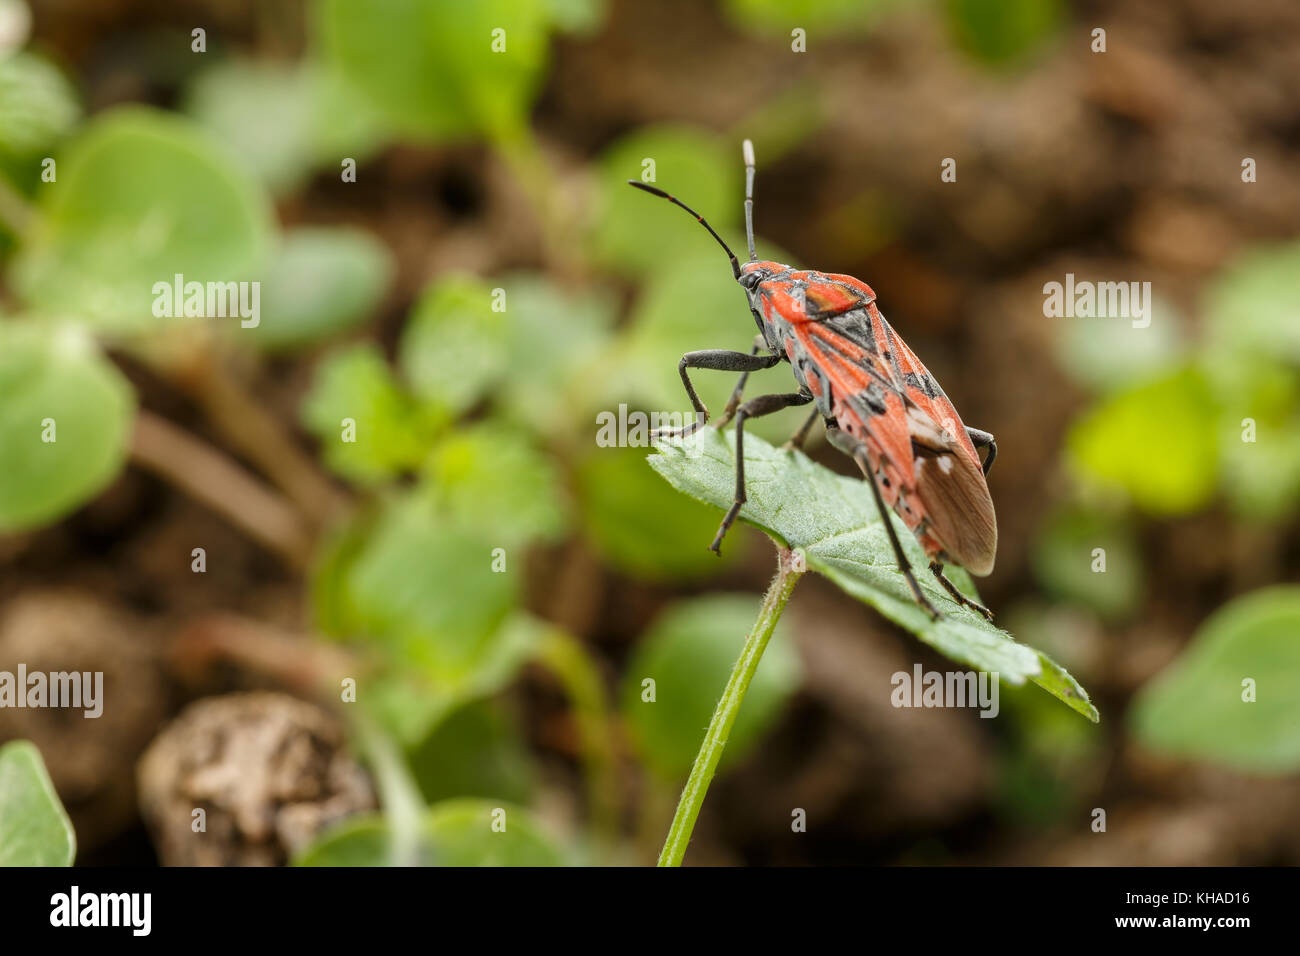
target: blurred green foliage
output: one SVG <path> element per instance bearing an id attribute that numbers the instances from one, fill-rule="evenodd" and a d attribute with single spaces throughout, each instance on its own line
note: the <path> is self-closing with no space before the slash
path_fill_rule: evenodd
<path id="1" fill-rule="evenodd" d="M 598 217 L 592 238 L 594 258 L 604 265 L 635 275 L 660 274 L 667 254 L 673 260 L 709 261 L 728 280 L 731 275 L 724 254 L 705 230 L 693 225 L 681 210 L 664 201 L 654 201 L 627 186 L 628 179 L 656 184 L 682 198 L 705 217 L 734 250 L 744 250 L 743 234 L 734 232 L 742 214 L 742 172 L 734 143 L 725 143 L 719 136 L 688 126 L 652 126 L 639 128 L 608 147 L 597 161 Z"/>
<path id="2" fill-rule="evenodd" d="M 363 484 L 379 484 L 421 464 L 433 437 L 442 431 L 448 416 L 419 403 L 401 387 L 378 346 L 368 343 L 349 346 L 328 355 L 318 368 L 316 381 L 303 403 L 302 414 L 304 424 L 320 439 L 325 463 L 344 477 Z"/>
<path id="3" fill-rule="evenodd" d="M 753 595 L 714 595 L 678 602 L 655 621 L 642 638 L 624 672 L 620 700 L 621 711 L 646 766 L 669 783 L 685 778 L 699 749 L 701 736 L 708 724 L 720 688 L 724 686 L 756 615 Z M 800 681 L 800 667 L 785 627 L 779 624 L 751 683 L 726 745 L 724 767 L 742 759 L 774 722 Z"/>
<path id="4" fill-rule="evenodd" d="M 706 548 L 716 529 L 717 515 L 710 507 L 683 500 L 646 468 L 644 449 L 596 449 L 580 463 L 575 478 L 585 531 L 602 558 L 616 568 L 639 579 L 654 581 L 679 581 L 709 577 L 736 559 L 748 543 L 741 535 L 734 539 L 721 560 Z"/>
<path id="5" fill-rule="evenodd" d="M 743 30 L 789 37 L 792 28 L 801 28 L 810 32 L 809 42 L 814 43 L 821 39 L 819 35 L 841 35 L 847 31 L 866 31 L 885 13 L 903 5 L 903 0 L 725 0 L 724 9 L 732 23 Z"/>
<path id="6" fill-rule="evenodd" d="M 1190 366 L 1112 394 L 1073 426 L 1066 441 L 1070 458 L 1081 472 L 1111 487 L 1122 489 L 1142 510 L 1159 515 L 1188 513 L 1204 507 L 1215 492 L 1218 462 L 1218 441 L 1214 425 L 1217 411 L 1214 396 L 1203 373 Z"/>
<path id="7" fill-rule="evenodd" d="M 1071 319 L 1061 325 L 1061 363 L 1076 380 L 1100 392 L 1095 404 L 1073 426 L 1067 440 L 1067 458 L 1081 486 L 1077 501 L 1053 514 L 1038 529 L 1034 549 L 1035 574 L 1054 593 L 1113 621 L 1136 611 L 1144 577 L 1124 503 L 1154 518 L 1188 515 L 1223 500 L 1235 515 L 1255 523 L 1276 525 L 1295 515 L 1300 501 L 1300 299 L 1300 243 L 1290 242 L 1247 250 L 1212 279 L 1203 294 L 1204 330 L 1199 342 L 1189 345 L 1182 318 L 1157 300 L 1151 326 L 1140 329 L 1121 319 Z M 1209 619 L 1172 667 L 1142 691 L 1129 718 L 1133 732 L 1147 745 L 1173 754 L 1261 772 L 1283 772 L 1296 763 L 1296 668 L 1289 652 L 1295 630 L 1295 589 L 1273 589 L 1242 596 Z M 1243 702 L 1241 681 L 1249 677 L 1270 689 L 1255 702 Z M 1089 573 L 1092 548 L 1106 548 L 1107 573 Z"/>
<path id="8" fill-rule="evenodd" d="M 36 181 L 40 166 L 32 166 L 30 161 L 44 154 L 70 133 L 81 118 L 81 111 L 75 90 L 59 69 L 47 59 L 34 53 L 20 52 L 0 57 L 0 167 L 24 184 Z"/>
<path id="9" fill-rule="evenodd" d="M 1076 316 L 1061 322 L 1056 340 L 1057 360 L 1076 382 L 1104 393 L 1137 382 L 1178 364 L 1187 350 L 1184 319 L 1165 301 L 1155 297 L 1150 306 L 1150 325 L 1142 326 L 1120 318 L 1104 316 Z"/>
<path id="10" fill-rule="evenodd" d="M 456 431 L 436 447 L 427 462 L 422 485 L 445 520 L 474 528 L 498 546 L 509 549 L 532 542 L 554 542 L 563 537 L 569 529 L 569 505 L 557 464 L 533 444 L 527 432 L 513 425 L 489 420 Z"/>
<path id="11" fill-rule="evenodd" d="M 516 132 L 524 123 L 549 57 L 548 33 L 551 26 L 551 7 L 540 0 L 484 0 L 468 5 L 452 0 L 380 0 L 363 6 L 343 0 L 323 0 L 318 5 L 317 27 L 325 56 L 353 86 L 362 91 L 400 136 L 441 139 L 479 134 L 499 136 Z"/>
<path id="12" fill-rule="evenodd" d="M 1135 737 L 1148 747 L 1179 757 L 1207 761 L 1262 774 L 1293 774 L 1300 766 L 1300 722 L 1295 717 L 1300 691 L 1300 587 L 1286 586 L 1257 591 L 1227 604 L 1203 625 L 1178 660 L 1141 691 L 1128 718 Z"/>
<path id="13" fill-rule="evenodd" d="M 525 806 L 531 799 L 537 786 L 535 761 L 520 736 L 516 721 L 498 700 L 474 700 L 453 711 L 413 749 L 410 755 L 412 773 L 424 799 L 430 803 L 458 797 L 495 798 Z"/>
<path id="14" fill-rule="evenodd" d="M 0 867 L 29 866 L 71 866 L 76 852 L 76 840 L 71 824 L 50 779 L 39 751 L 30 741 L 19 740 L 0 745 Z"/>
<path id="15" fill-rule="evenodd" d="M 1067 439 L 1069 460 L 1082 481 L 1116 491 L 1143 512 L 1159 516 L 1184 514 L 1204 508 L 1220 493 L 1242 517 L 1274 521 L 1294 513 L 1300 500 L 1300 312 L 1300 242 L 1250 249 L 1211 282 L 1204 293 L 1205 333 L 1197 347 L 1186 346 L 1182 318 L 1157 299 L 1150 326 L 1138 329 L 1120 318 L 1072 319 L 1060 323 L 1059 350 L 1063 365 L 1076 380 L 1102 392 L 1093 408 L 1076 422 Z"/>
<path id="16" fill-rule="evenodd" d="M 398 350 L 398 362 L 406 380 L 419 399 L 454 414 L 466 411 L 508 374 L 506 339 L 508 329 L 505 314 L 492 308 L 493 295 L 486 283 L 469 277 L 451 276 L 440 278 L 421 296 L 404 328 Z"/>
<path id="17" fill-rule="evenodd" d="M 403 495 L 386 504 L 367 535 L 366 542 L 332 583 L 341 589 L 337 599 L 343 607 L 343 618 L 368 636 L 388 642 L 395 657 L 408 669 L 452 686 L 469 679 L 493 656 L 504 619 L 517 602 L 518 574 L 491 573 L 493 544 L 476 529 L 443 521 L 431 503 L 420 497 Z"/>
<path id="18" fill-rule="evenodd" d="M 430 808 L 424 821 L 431 864 L 452 867 L 477 866 L 557 866 L 566 864 L 564 855 L 554 840 L 523 809 L 486 800 L 458 799 L 438 803 Z M 382 816 L 370 815 L 350 818 L 322 836 L 319 840 L 302 852 L 294 862 L 299 866 L 374 866 L 389 863 L 391 841 L 390 833 Z"/>
<path id="19" fill-rule="evenodd" d="M 1065 23 L 1066 11 L 1063 0 L 944 0 L 944 8 L 950 33 L 957 45 L 977 59 L 991 65 L 1003 66 L 1021 63 L 1031 52 L 1038 50 Z"/>
<path id="20" fill-rule="evenodd" d="M 308 67 L 292 64 L 234 59 L 222 62 L 198 75 L 187 91 L 182 110 L 228 146 L 231 152 L 274 194 L 288 194 L 304 183 L 318 155 L 312 101 L 318 89 L 317 78 Z"/>
<path id="21" fill-rule="evenodd" d="M 1144 588 L 1144 573 L 1134 531 L 1122 517 L 1083 507 L 1062 507 L 1052 514 L 1039 526 L 1031 557 L 1033 572 L 1047 593 L 1059 599 L 1091 609 L 1104 619 L 1116 620 L 1128 616 L 1139 606 Z"/>
<path id="22" fill-rule="evenodd" d="M 333 338 L 361 324 L 375 311 L 391 281 L 396 267 L 386 246 L 367 232 L 344 227 L 302 227 L 285 233 L 267 269 L 261 292 L 261 306 L 264 316 L 252 333 L 256 346 L 269 351 L 292 350 Z"/>
<path id="23" fill-rule="evenodd" d="M 55 318 L 75 317 L 110 333 L 144 331 L 161 324 L 154 311 L 156 282 L 169 282 L 179 273 L 188 281 L 216 282 L 247 281 L 261 270 L 271 235 L 271 206 L 217 142 L 175 115 L 139 107 L 125 107 L 95 118 L 59 159 L 58 188 L 43 190 L 40 221 L 10 274 L 17 291 L 34 310 Z"/>
<path id="24" fill-rule="evenodd" d="M 118 369 L 98 352 L 90 338 L 74 327 L 54 327 L 0 321 L 0 447 L 14 451 L 5 455 L 5 467 L 0 469 L 0 533 L 39 526 L 55 519 L 101 491 L 122 468 L 135 407 L 135 394 Z"/>

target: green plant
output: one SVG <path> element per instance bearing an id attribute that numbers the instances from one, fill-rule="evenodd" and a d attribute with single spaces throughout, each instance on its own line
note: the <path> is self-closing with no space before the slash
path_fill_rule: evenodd
<path id="1" fill-rule="evenodd" d="M 1300 587 L 1282 586 L 1250 593 L 1227 604 L 1206 621 L 1177 660 L 1141 690 L 1128 718 L 1136 738 L 1151 748 L 1178 757 L 1207 761 L 1258 774 L 1290 774 L 1300 767 L 1300 723 L 1296 722 L 1295 709 L 1300 687 Z"/>
<path id="2" fill-rule="evenodd" d="M 72 826 L 50 780 L 39 751 L 29 741 L 14 741 L 0 746 L 0 867 L 17 866 L 70 866 L 76 853 L 76 841 Z"/>
<path id="3" fill-rule="evenodd" d="M 769 535 L 778 548 L 778 571 L 716 709 L 690 775 L 660 860 L 660 865 L 680 865 L 699 809 L 766 645 L 803 571 L 812 569 L 824 575 L 850 595 L 870 605 L 949 658 L 993 673 L 1014 686 L 1030 680 L 1094 722 L 1100 718 L 1084 690 L 1066 671 L 1042 653 L 1018 643 L 971 609 L 956 605 L 935 583 L 924 581 L 930 599 L 944 614 L 937 622 L 916 604 L 897 570 L 888 538 L 870 496 L 859 481 L 835 475 L 797 452 L 779 450 L 752 436 L 746 440 L 746 475 L 749 498 L 740 517 Z M 734 494 L 734 444 L 716 428 L 705 428 L 684 442 L 666 443 L 649 459 L 652 466 L 679 490 L 725 511 Z M 891 515 L 912 564 L 924 567 L 925 559 L 913 536 Z M 955 583 L 973 597 L 977 597 L 966 573 L 953 572 Z"/>

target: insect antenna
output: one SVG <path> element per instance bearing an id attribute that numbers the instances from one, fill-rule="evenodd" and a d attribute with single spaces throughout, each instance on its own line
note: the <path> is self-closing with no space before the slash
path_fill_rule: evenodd
<path id="1" fill-rule="evenodd" d="M 750 261 L 757 261 L 753 225 L 753 188 L 756 162 L 752 141 L 746 138 L 742 145 L 743 157 L 746 169 L 746 187 L 745 210 L 746 235 Z"/>
<path id="2" fill-rule="evenodd" d="M 660 189 L 637 180 L 628 180 L 628 184 L 651 194 L 667 200 L 685 210 L 699 222 L 713 237 L 724 250 L 730 259 L 734 277 L 739 279 L 741 273 L 738 259 L 722 238 L 707 222 L 702 216 L 673 196 Z"/>

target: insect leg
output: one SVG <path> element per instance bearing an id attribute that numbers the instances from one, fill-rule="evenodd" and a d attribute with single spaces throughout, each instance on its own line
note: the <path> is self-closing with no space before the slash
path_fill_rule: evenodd
<path id="1" fill-rule="evenodd" d="M 736 486 L 733 504 L 726 514 L 709 549 L 720 555 L 721 542 L 746 500 L 744 473 L 743 438 L 744 424 L 747 419 L 774 413 L 787 407 L 808 404 L 812 399 L 811 393 L 800 392 L 784 394 L 773 394 L 757 397 L 741 405 L 735 414 L 736 456 Z"/>
<path id="2" fill-rule="evenodd" d="M 727 403 L 721 416 L 716 423 L 719 428 L 724 427 L 733 417 L 740 403 L 747 380 L 750 371 L 745 371 L 741 375 Z M 764 337 L 760 334 L 756 336 L 750 354 L 756 356 L 767 347 Z"/>
<path id="3" fill-rule="evenodd" d="M 814 409 L 807 419 L 795 433 L 782 447 L 785 450 L 803 449 L 803 444 L 807 437 L 810 430 L 820 414 L 819 409 Z"/>
<path id="4" fill-rule="evenodd" d="M 866 477 L 891 544 L 900 570 L 912 591 L 915 601 L 936 620 L 940 617 L 939 613 L 924 595 L 914 575 L 909 561 L 904 553 L 870 466 L 864 445 L 838 428 L 827 428 L 827 440 L 836 448 L 854 458 Z"/>
<path id="5" fill-rule="evenodd" d="M 697 416 L 696 421 L 681 429 L 659 430 L 651 437 L 685 437 L 695 432 L 709 417 L 708 410 L 695 391 L 687 370 L 693 368 L 709 370 L 747 372 L 774 367 L 781 359 L 779 355 L 761 356 L 729 350 L 702 350 L 685 353 L 679 362 L 679 373 Z"/>
<path id="6" fill-rule="evenodd" d="M 957 603 L 969 607 L 979 613 L 991 622 L 994 614 L 987 608 L 962 593 L 943 573 L 943 565 L 935 561 L 930 563 L 930 570 Z"/>
<path id="7" fill-rule="evenodd" d="M 966 431 L 973 445 L 977 448 L 988 447 L 988 455 L 983 464 L 983 474 L 987 476 L 997 455 L 997 446 L 993 434 L 967 426 Z"/>

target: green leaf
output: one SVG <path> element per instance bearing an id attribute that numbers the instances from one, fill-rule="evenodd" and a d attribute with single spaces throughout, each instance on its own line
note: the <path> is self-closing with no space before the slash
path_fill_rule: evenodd
<path id="1" fill-rule="evenodd" d="M 478 670 L 494 660 L 502 625 L 517 599 L 519 573 L 493 571 L 493 543 L 472 531 L 447 523 L 421 498 L 410 496 L 394 500 L 383 512 L 367 542 L 345 574 L 344 586 L 353 610 L 352 620 L 363 622 L 369 635 L 385 642 L 407 671 L 421 673 L 452 688 L 472 680 Z"/>
<path id="2" fill-rule="evenodd" d="M 318 32 L 327 58 L 401 134 L 424 138 L 462 137 L 483 132 L 496 133 L 521 128 L 540 83 L 549 53 L 547 8 L 540 0 L 479 0 L 471 5 L 452 0 L 378 0 L 361 6 L 348 0 L 321 0 L 317 4 Z M 505 52 L 493 52 L 494 30 L 504 30 Z"/>
<path id="3" fill-rule="evenodd" d="M 282 241 L 263 284 L 260 324 L 251 332 L 254 343 L 265 349 L 289 349 L 329 339 L 362 323 L 381 302 L 396 268 L 387 247 L 367 232 L 343 227 L 304 227 L 289 232 Z"/>
<path id="4" fill-rule="evenodd" d="M 976 59 L 991 65 L 1003 66 L 1020 62 L 1058 30 L 1065 19 L 1065 11 L 1060 0 L 945 0 L 946 16 L 949 31 L 957 45 Z"/>
<path id="5" fill-rule="evenodd" d="M 590 36 L 596 33 L 605 21 L 607 10 L 606 0 L 544 0 L 548 15 L 557 29 L 582 36 Z"/>
<path id="6" fill-rule="evenodd" d="M 536 768 L 514 722 L 499 703 L 489 700 L 478 700 L 462 706 L 446 717 L 410 754 L 412 772 L 426 801 L 430 803 L 457 797 L 494 797 L 517 803 L 528 802 L 536 786 Z"/>
<path id="7" fill-rule="evenodd" d="M 476 529 L 498 546 L 510 549 L 536 540 L 554 541 L 566 532 L 569 522 L 569 506 L 562 480 L 553 461 L 533 446 L 526 432 L 500 422 L 488 421 L 455 431 L 435 448 L 425 469 L 422 490 L 446 518 Z"/>
<path id="8" fill-rule="evenodd" d="M 824 37 L 831 38 L 862 31 L 876 24 L 883 14 L 900 5 L 900 0 L 726 0 L 724 8 L 729 20 L 738 28 L 753 32 L 777 35 L 789 39 L 792 28 L 799 27 L 809 31 L 809 43 L 814 44 Z"/>
<path id="9" fill-rule="evenodd" d="M 0 469 L 0 533 L 42 525 L 65 515 L 95 496 L 117 476 L 125 462 L 135 410 L 135 396 L 128 382 L 81 331 L 71 326 L 22 326 L 0 321 L 0 448 L 4 448 L 4 467 Z"/>
<path id="10" fill-rule="evenodd" d="M 1032 564 L 1035 575 L 1047 591 L 1054 595 L 1087 607 L 1110 619 L 1120 618 L 1131 613 L 1137 606 L 1143 592 L 1143 572 L 1140 553 L 1131 531 L 1124 523 L 1100 513 L 1079 508 L 1061 509 L 1049 517 L 1036 534 L 1032 554 Z M 1105 570 L 1094 570 L 1097 560 L 1093 553 L 1098 547 L 1105 551 Z"/>
<path id="11" fill-rule="evenodd" d="M 407 748 L 415 746 L 460 706 L 503 690 L 512 681 L 527 662 L 535 657 L 548 626 L 524 612 L 514 611 L 480 649 L 468 673 L 450 676 L 428 673 L 420 660 L 406 660 L 400 657 L 388 662 L 389 668 L 371 688 L 371 702 L 374 712 L 391 734 Z"/>
<path id="12" fill-rule="evenodd" d="M 1217 405 L 1203 374 L 1195 368 L 1185 368 L 1109 396 L 1073 425 L 1067 439 L 1067 453 L 1073 465 L 1084 477 L 1124 491 L 1139 508 L 1156 515 L 1174 515 L 1192 512 L 1206 505 L 1214 493 L 1218 475 Z"/>
<path id="13" fill-rule="evenodd" d="M 393 134 L 390 125 L 370 98 L 345 77 L 336 64 L 309 59 L 306 64 L 314 91 L 311 106 L 312 148 L 317 161 L 337 176 L 341 176 L 343 159 L 348 158 L 360 163 L 373 156 L 389 144 Z"/>
<path id="14" fill-rule="evenodd" d="M 442 802 L 431 807 L 425 820 L 433 864 L 446 867 L 499 866 L 547 867 L 565 865 L 565 857 L 557 845 L 542 829 L 528 811 L 501 801 L 474 799 L 456 799 Z M 327 832 L 294 860 L 295 866 L 382 866 L 388 862 L 390 845 L 387 825 L 380 815 L 370 814 L 351 818 Z"/>
<path id="15" fill-rule="evenodd" d="M 188 282 L 255 281 L 263 268 L 272 216 L 264 196 L 232 157 L 190 121 L 155 110 L 129 106 L 100 115 L 69 147 L 59 162 L 57 188 L 42 190 L 42 220 L 15 267 L 14 282 L 30 305 L 57 317 L 76 316 L 110 332 L 139 331 L 169 324 L 195 322 L 195 318 L 155 318 L 155 283 L 171 283 L 178 273 Z"/>
<path id="16" fill-rule="evenodd" d="M 1131 731 L 1148 747 L 1181 757 L 1217 763 L 1243 771 L 1270 774 L 1291 774 L 1300 768 L 1300 722 L 1297 718 L 1300 680 L 1300 588 L 1292 585 L 1261 590 L 1237 599 L 1222 608 L 1201 627 L 1181 656 L 1139 693 L 1129 717 Z M 1253 680 L 1257 699 L 1246 702 L 1243 681 Z"/>
<path id="17" fill-rule="evenodd" d="M 322 441 L 322 456 L 329 467 L 353 481 L 369 484 L 385 481 L 421 463 L 445 420 L 430 409 L 420 407 L 395 381 L 391 368 L 376 345 L 367 343 L 340 350 L 326 357 L 318 367 L 311 389 L 303 401 L 302 416 L 305 425 Z"/>
<path id="18" fill-rule="evenodd" d="M 526 810 L 495 801 L 468 799 L 443 801 L 429 809 L 429 831 L 440 866 L 560 866 L 565 864 L 563 853 Z M 493 826 L 496 820 L 501 820 L 505 830 L 495 831 Z"/>
<path id="19" fill-rule="evenodd" d="M 292 65 L 264 60 L 225 61 L 198 75 L 190 87 L 183 103 L 186 112 L 234 150 L 256 176 L 276 195 L 287 195 L 303 184 L 320 164 L 339 177 L 344 157 L 361 163 L 383 147 L 391 135 L 390 127 L 371 101 L 341 74 L 336 65 L 308 59 Z"/>
<path id="20" fill-rule="evenodd" d="M 8 56 L 0 55 L 0 158 L 10 163 L 18 161 L 31 162 L 50 150 L 71 131 L 80 119 L 80 109 L 76 93 L 71 84 L 53 64 L 39 55 L 21 52 Z M 39 167 L 33 163 L 29 176 L 18 177 L 24 180 L 36 178 Z"/>
<path id="21" fill-rule="evenodd" d="M 1244 352 L 1278 361 L 1300 363 L 1300 241 L 1252 249 L 1238 258 L 1216 278 L 1206 297 L 1207 334 L 1210 353 L 1217 357 L 1226 352 Z"/>
<path id="22" fill-rule="evenodd" d="M 507 371 L 507 327 L 504 313 L 493 310 L 494 292 L 482 281 L 466 276 L 447 276 L 439 279 L 426 290 L 417 304 L 403 332 L 398 348 L 399 366 L 414 392 L 423 400 L 452 414 L 463 412 L 480 400 Z"/>
<path id="23" fill-rule="evenodd" d="M 666 780 L 677 780 L 687 775 L 700 747 L 701 730 L 706 727 L 757 614 L 759 601 L 757 595 L 715 595 L 677 603 L 658 618 L 642 638 L 625 671 L 620 694 L 622 712 L 635 741 L 648 766 Z M 784 627 L 779 625 L 750 685 L 727 744 L 724 762 L 739 761 L 773 725 L 800 681 L 800 667 Z M 654 680 L 654 701 L 643 700 L 643 680 Z"/>
<path id="24" fill-rule="evenodd" d="M 301 65 L 263 60 L 232 60 L 221 62 L 199 74 L 185 94 L 183 110 L 228 146 L 257 178 L 276 194 L 288 194 L 308 177 L 315 158 L 311 109 L 314 95 L 311 73 Z"/>
<path id="25" fill-rule="evenodd" d="M 1300 372 L 1265 357 L 1238 353 L 1233 356 L 1222 356 L 1214 363 L 1216 395 L 1221 406 L 1219 429 L 1222 485 L 1235 513 L 1262 523 L 1283 521 L 1300 506 Z M 1225 365 L 1232 365 L 1239 372 L 1232 387 L 1226 385 Z"/>
<path id="26" fill-rule="evenodd" d="M 313 626 L 318 633 L 343 638 L 364 634 L 366 624 L 358 618 L 349 598 L 346 581 L 349 569 L 364 549 L 383 506 L 371 502 L 328 529 L 317 548 L 310 573 L 309 594 Z"/>
<path id="27" fill-rule="evenodd" d="M 1030 679 L 1091 720 L 1099 719 L 1086 694 L 1070 675 L 1041 653 L 1020 644 L 973 611 L 955 604 L 929 574 L 918 574 L 918 582 L 943 616 L 936 622 L 916 604 L 899 570 L 869 490 L 860 480 L 839 476 L 816 464 L 801 453 L 778 450 L 755 436 L 745 437 L 745 465 L 749 499 L 739 516 L 788 547 L 803 549 L 808 567 L 826 576 L 851 595 L 873 607 L 951 659 L 994 673 L 1013 685 Z M 664 443 L 649 463 L 678 490 L 721 509 L 730 506 L 734 492 L 734 435 L 709 427 L 681 443 Z M 924 569 L 928 563 L 913 535 L 891 514 L 899 538 L 913 567 Z M 949 577 L 969 594 L 975 593 L 966 572 L 951 567 Z"/>
<path id="28" fill-rule="evenodd" d="M 75 856 L 76 844 L 74 831 L 49 777 L 39 751 L 32 742 L 19 740 L 0 745 L 0 867 L 29 866 L 70 866 Z"/>
<path id="29" fill-rule="evenodd" d="M 665 581 L 692 579 L 714 574 L 739 557 L 748 543 L 744 535 L 731 538 L 721 560 L 707 548 L 717 529 L 718 517 L 710 508 L 681 498 L 646 470 L 642 448 L 599 448 L 579 464 L 576 476 L 578 502 L 586 535 L 609 564 L 642 580 Z"/>
<path id="30" fill-rule="evenodd" d="M 598 407 L 599 378 L 608 371 L 607 351 L 617 306 L 612 296 L 601 291 L 565 287 L 538 275 L 519 274 L 501 278 L 499 287 L 506 291 L 506 365 L 511 373 L 499 381 L 494 400 L 510 417 L 537 433 L 570 440 L 575 431 L 586 427 L 585 413 Z"/>
<path id="31" fill-rule="evenodd" d="M 382 815 L 372 813 L 354 815 L 327 829 L 293 859 L 292 865 L 299 867 L 378 867 L 389 865 L 391 845 L 388 827 Z"/>
<path id="32" fill-rule="evenodd" d="M 1156 297 L 1150 305 L 1150 325 L 1135 328 L 1131 319 L 1103 316 L 1061 318 L 1056 321 L 1057 362 L 1080 384 L 1101 390 L 1109 390 L 1160 374 L 1179 362 L 1186 350 L 1183 321 L 1170 303 Z"/>
<path id="33" fill-rule="evenodd" d="M 599 160 L 599 216 L 592 239 L 597 257 L 606 264 L 630 273 L 660 273 L 666 258 L 709 259 L 729 281 L 732 275 L 725 255 L 708 233 L 676 206 L 628 186 L 627 180 L 642 180 L 650 160 L 654 165 L 654 183 L 677 196 L 703 216 L 743 258 L 744 239 L 727 235 L 743 214 L 743 172 L 739 144 L 725 144 L 718 136 L 692 127 L 676 126 L 643 127 L 614 143 Z"/>
<path id="34" fill-rule="evenodd" d="M 439 573 L 442 527 L 424 501 L 409 497 L 369 508 L 329 534 L 312 571 L 310 594 L 314 626 L 321 633 L 351 642 L 370 653 L 378 671 L 367 684 L 366 702 L 378 720 L 405 747 L 414 747 L 443 719 L 468 702 L 501 691 L 533 656 L 548 633 L 548 626 L 522 611 L 510 611 L 515 588 L 502 580 L 510 577 L 510 563 L 488 583 L 502 588 L 466 588 L 465 581 L 472 571 L 449 578 Z M 432 655 L 442 661 L 455 653 L 458 630 L 468 634 L 492 632 L 455 671 L 428 663 Z M 447 617 L 440 618 L 453 635 L 444 639 L 437 618 L 437 605 L 446 605 Z M 405 546 L 415 563 L 403 567 L 395 554 Z M 391 580 L 383 580 L 384 567 L 398 565 Z M 459 621 L 455 614 L 461 601 L 471 601 Z M 450 651 L 425 645 L 450 643 Z M 394 607 L 383 608 L 385 590 Z M 445 539 L 453 549 L 460 538 Z M 496 623 L 499 614 L 509 612 L 502 622 Z M 393 540 L 405 532 L 406 541 Z M 508 562 L 518 558 L 507 551 Z M 408 523 L 412 513 L 420 520 Z"/>

